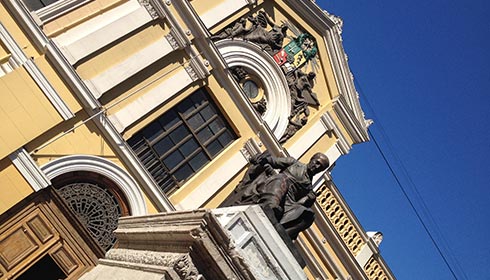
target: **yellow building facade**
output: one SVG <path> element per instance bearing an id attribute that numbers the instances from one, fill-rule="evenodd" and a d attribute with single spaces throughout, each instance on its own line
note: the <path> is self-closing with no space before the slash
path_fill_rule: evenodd
<path id="1" fill-rule="evenodd" d="M 39 270 L 53 271 L 52 277 L 76 279 L 92 269 L 105 252 L 118 244 L 113 232 L 119 217 L 145 215 L 178 210 L 208 209 L 217 208 L 241 180 L 247 168 L 250 157 L 266 150 L 276 156 L 291 156 L 305 162 L 316 152 L 324 153 L 332 164 L 355 145 L 369 140 L 367 130 L 369 125 L 360 106 L 341 41 L 342 21 L 310 1 L 204 0 L 1 0 L 0 9 L 0 268 L 0 279 L 27 279 Z M 313 179 L 318 201 L 313 205 L 317 216 L 314 225 L 300 235 L 295 244 L 306 263 L 304 271 L 309 279 L 395 279 L 379 253 L 377 239 L 365 232 L 348 206 L 329 175 L 331 169 Z"/>

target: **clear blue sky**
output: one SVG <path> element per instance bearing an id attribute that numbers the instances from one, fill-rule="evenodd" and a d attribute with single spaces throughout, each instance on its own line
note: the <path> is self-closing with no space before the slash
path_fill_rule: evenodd
<path id="1" fill-rule="evenodd" d="M 473 1 L 435 0 L 430 1 L 316 0 L 318 5 L 344 19 L 343 43 L 362 98 L 361 102 L 368 118 L 375 119 L 371 130 L 416 205 L 420 207 L 409 181 L 413 182 L 450 249 L 442 251 L 448 258 L 455 257 L 462 268 L 463 273 L 450 261 L 459 279 L 490 279 L 490 165 L 488 161 L 490 157 L 490 1 L 477 0 Z M 384 232 L 384 239 L 380 247 L 382 255 L 399 280 L 454 279 L 425 232 L 372 141 L 354 146 L 350 153 L 339 160 L 333 172 L 334 180 L 365 229 Z M 404 176 L 401 167 L 394 161 L 383 131 L 406 170 L 409 176 Z M 374 111 L 367 106 L 365 96 Z M 437 242 L 441 241 L 440 236 L 435 236 Z M 423 211 L 422 218 L 427 219 Z"/>

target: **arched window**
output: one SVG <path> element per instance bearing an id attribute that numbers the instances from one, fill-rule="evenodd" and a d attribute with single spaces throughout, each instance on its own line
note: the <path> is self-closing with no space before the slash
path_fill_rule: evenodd
<path id="1" fill-rule="evenodd" d="M 120 216 L 133 215 L 143 215 L 147 214 L 146 202 L 140 188 L 125 170 L 112 162 L 100 157 L 88 155 L 71 155 L 54 160 L 41 167 L 52 184 L 79 218 L 87 227 L 94 237 L 105 250 L 109 249 L 114 243 L 112 232 L 117 228 L 117 220 Z"/>
<path id="2" fill-rule="evenodd" d="M 116 242 L 114 231 L 117 227 L 119 217 L 130 215 L 127 200 L 116 184 L 104 176 L 93 172 L 81 171 L 75 171 L 63 174 L 52 179 L 52 184 L 59 194 L 65 201 L 69 207 L 86 227 L 102 248 L 106 250 L 110 249 Z"/>

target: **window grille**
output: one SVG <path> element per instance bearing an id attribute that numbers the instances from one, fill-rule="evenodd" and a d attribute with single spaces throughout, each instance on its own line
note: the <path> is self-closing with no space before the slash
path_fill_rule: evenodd
<path id="1" fill-rule="evenodd" d="M 226 147 L 236 139 L 235 134 L 205 90 L 199 89 L 130 138 L 128 142 L 143 164 L 163 191 L 167 193 L 177 188 L 220 153 Z"/>

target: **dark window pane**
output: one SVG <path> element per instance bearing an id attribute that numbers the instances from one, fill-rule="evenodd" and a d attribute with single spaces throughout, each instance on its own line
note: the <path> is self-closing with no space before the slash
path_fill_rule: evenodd
<path id="1" fill-rule="evenodd" d="M 135 135 L 131 137 L 131 138 L 127 140 L 127 143 L 133 148 L 141 146 L 141 143 L 142 145 L 144 141 L 143 140 L 142 135 L 138 134 Z"/>
<path id="2" fill-rule="evenodd" d="M 38 10 L 42 8 L 58 1 L 60 0 L 25 0 L 23 1 L 30 11 L 33 11 Z"/>
<path id="3" fill-rule="evenodd" d="M 215 119 L 214 121 L 209 124 L 209 126 L 214 134 L 218 133 L 224 126 L 222 122 L 221 123 L 220 119 Z"/>
<path id="4" fill-rule="evenodd" d="M 190 160 L 190 164 L 194 171 L 196 171 L 198 170 L 205 165 L 208 161 L 208 159 L 204 152 L 200 152 Z"/>
<path id="5" fill-rule="evenodd" d="M 230 131 L 226 131 L 218 137 L 219 142 L 220 140 L 221 145 L 225 147 L 226 146 L 234 140 L 229 132 Z"/>
<path id="6" fill-rule="evenodd" d="M 192 95 L 191 94 L 191 99 L 192 101 L 196 106 L 197 107 L 205 102 L 206 102 L 207 98 L 202 90 L 199 90 Z"/>
<path id="7" fill-rule="evenodd" d="M 197 150 L 199 146 L 198 145 L 197 141 L 193 138 L 190 139 L 179 148 L 184 157 L 188 157 L 190 154 Z"/>
<path id="8" fill-rule="evenodd" d="M 201 126 L 204 122 L 204 120 L 200 114 L 196 114 L 189 118 L 188 121 L 189 125 L 191 128 L 191 129 L 195 130 Z"/>
<path id="9" fill-rule="evenodd" d="M 221 150 L 223 147 L 219 142 L 217 139 L 215 140 L 209 144 L 208 143 L 207 149 L 211 156 L 213 157 L 217 155 Z"/>
<path id="10" fill-rule="evenodd" d="M 173 110 L 166 112 L 164 115 L 159 118 L 159 121 L 164 129 L 167 130 L 171 128 L 173 126 L 178 122 L 180 121 L 180 119 L 177 113 Z"/>
<path id="11" fill-rule="evenodd" d="M 213 135 L 209 127 L 205 127 L 197 133 L 197 136 L 200 142 L 203 143 L 213 136 Z"/>
<path id="12" fill-rule="evenodd" d="M 174 175 L 179 182 L 180 182 L 187 179 L 188 178 L 194 173 L 188 164 L 185 164 L 177 170 L 174 174 Z"/>
<path id="13" fill-rule="evenodd" d="M 151 141 L 153 140 L 160 135 L 163 131 L 162 127 L 157 123 L 159 122 L 154 122 L 143 128 L 142 132 L 143 137 L 149 141 Z"/>
<path id="14" fill-rule="evenodd" d="M 146 168 L 163 190 L 167 192 L 180 185 L 197 171 L 205 165 L 235 139 L 233 131 L 229 129 L 226 122 L 217 110 L 204 90 L 198 90 L 164 114 L 155 121 L 130 138 L 128 142 Z"/>
<path id="15" fill-rule="evenodd" d="M 180 152 L 181 151 L 177 150 L 173 152 L 165 158 L 164 157 L 163 161 L 166 167 L 170 170 L 171 170 L 177 166 L 178 164 L 184 160 L 184 158 Z"/>
<path id="16" fill-rule="evenodd" d="M 195 107 L 193 102 L 188 98 L 187 98 L 177 105 L 178 111 L 182 113 L 185 116 L 187 116 L 194 111 Z"/>
<path id="17" fill-rule="evenodd" d="M 154 143 L 153 147 L 156 153 L 160 156 L 164 155 L 168 150 L 174 146 L 168 136 L 166 136 L 155 144 Z"/>
<path id="18" fill-rule="evenodd" d="M 177 144 L 187 136 L 188 136 L 190 132 L 189 131 L 185 126 L 179 126 L 179 127 L 170 133 L 170 137 L 175 145 L 176 144 Z"/>
<path id="19" fill-rule="evenodd" d="M 209 105 L 205 107 L 200 111 L 200 113 L 205 120 L 208 120 L 216 114 L 215 110 Z"/>

